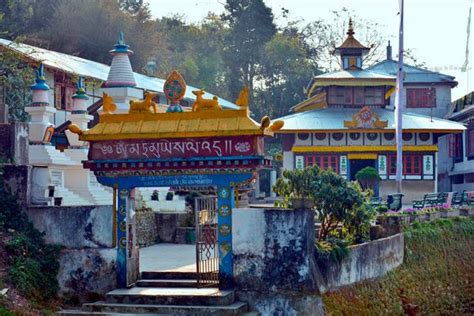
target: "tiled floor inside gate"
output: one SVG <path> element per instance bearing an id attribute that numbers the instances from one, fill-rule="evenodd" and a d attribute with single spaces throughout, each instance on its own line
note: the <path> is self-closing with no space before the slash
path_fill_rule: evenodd
<path id="1" fill-rule="evenodd" d="M 192 272 L 196 272 L 196 245 L 180 244 L 162 243 L 143 248 L 140 248 L 140 271 L 171 271 Z"/>

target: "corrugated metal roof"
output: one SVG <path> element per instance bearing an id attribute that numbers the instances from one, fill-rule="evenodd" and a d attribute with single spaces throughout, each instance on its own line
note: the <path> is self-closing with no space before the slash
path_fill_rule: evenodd
<path id="1" fill-rule="evenodd" d="M 35 61 L 43 63 L 45 66 L 63 71 L 72 74 L 106 81 L 110 67 L 107 65 L 82 58 L 33 46 L 21 43 L 14 42 L 0 38 L 0 45 L 18 52 L 27 56 Z M 135 79 L 137 83 L 137 88 L 159 92 L 163 92 L 163 87 L 165 80 L 159 78 L 151 77 L 138 73 L 134 72 Z M 238 106 L 226 100 L 219 98 L 219 103 L 224 107 L 231 109 L 239 109 Z M 195 87 L 188 85 L 186 90 L 185 99 L 196 100 L 191 91 L 196 89 Z M 203 96 L 206 98 L 211 98 L 215 95 L 207 93 Z M 108 55 L 108 52 L 103 53 Z"/>
<path id="2" fill-rule="evenodd" d="M 347 129 L 344 125 L 344 121 L 352 121 L 352 115 L 357 113 L 361 109 L 338 108 L 328 108 L 324 109 L 317 109 L 293 114 L 277 119 L 284 121 L 284 126 L 279 132 L 291 131 L 330 130 L 343 130 Z M 403 113 L 403 129 L 416 130 L 416 129 L 425 130 L 445 130 L 449 131 L 456 130 L 460 131 L 465 129 L 464 125 L 452 121 L 411 113 Z M 386 129 L 391 130 L 395 129 L 395 116 L 393 110 L 383 109 L 372 109 L 379 117 L 381 121 L 388 121 L 388 125 Z"/>
<path id="3" fill-rule="evenodd" d="M 322 79 L 373 79 L 392 80 L 396 80 L 395 76 L 367 70 L 343 70 L 341 71 L 331 72 L 319 75 L 315 77 L 315 80 Z"/>
<path id="4" fill-rule="evenodd" d="M 457 85 L 457 83 L 454 79 L 455 77 L 435 72 L 425 69 L 404 64 L 405 79 L 404 80 L 405 83 L 447 83 L 452 85 L 453 87 Z M 396 76 L 398 69 L 398 61 L 389 59 L 387 59 L 367 68 L 368 70 L 382 74 L 388 75 L 392 75 Z"/>

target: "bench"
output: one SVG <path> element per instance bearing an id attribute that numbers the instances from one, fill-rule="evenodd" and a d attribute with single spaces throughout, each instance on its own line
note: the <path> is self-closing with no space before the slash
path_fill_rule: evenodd
<path id="1" fill-rule="evenodd" d="M 440 193 L 430 193 L 424 194 L 424 196 L 423 200 L 414 200 L 413 203 L 413 208 L 417 209 L 421 209 L 425 207 L 428 207 L 441 206 L 447 202 L 448 193 L 444 192 Z"/>

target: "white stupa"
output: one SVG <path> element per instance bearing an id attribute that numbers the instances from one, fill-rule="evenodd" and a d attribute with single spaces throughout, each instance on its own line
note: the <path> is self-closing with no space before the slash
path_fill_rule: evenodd
<path id="1" fill-rule="evenodd" d="M 103 91 L 112 97 L 117 107 L 116 113 L 128 113 L 130 100 L 139 99 L 143 99 L 143 91 L 136 88 L 136 83 L 129 57 L 133 52 L 125 42 L 123 32 L 120 32 L 119 41 L 115 44 L 114 49 L 109 52 L 113 57 L 107 80 L 104 85 Z"/>

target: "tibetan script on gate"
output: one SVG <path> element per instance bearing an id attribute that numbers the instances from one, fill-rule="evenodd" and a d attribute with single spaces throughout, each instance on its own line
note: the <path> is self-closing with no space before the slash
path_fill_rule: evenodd
<path id="1" fill-rule="evenodd" d="M 110 141 L 99 141 L 91 143 L 91 149 L 89 155 L 89 159 L 99 160 L 136 159 L 140 160 L 203 157 L 247 156 L 252 155 L 263 155 L 263 138 L 255 136 L 242 136 L 238 137 L 191 138 L 173 139 L 161 139 L 157 140 L 147 139 L 118 140 Z"/>

